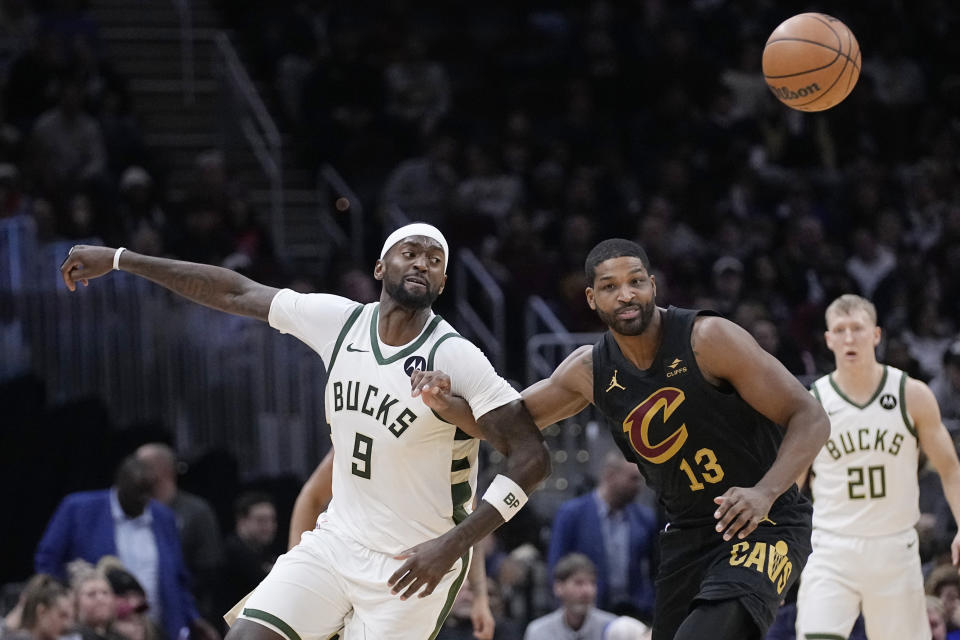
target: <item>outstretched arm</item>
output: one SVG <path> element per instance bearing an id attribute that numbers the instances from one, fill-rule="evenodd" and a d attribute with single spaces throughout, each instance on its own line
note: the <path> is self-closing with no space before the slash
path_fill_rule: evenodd
<path id="1" fill-rule="evenodd" d="M 260 284 L 231 270 L 215 266 L 147 256 L 124 250 L 119 257 L 118 268 L 150 280 L 194 302 L 222 311 L 267 321 L 271 302 L 278 289 Z M 105 275 L 112 270 L 116 249 L 83 245 L 78 245 L 72 248 L 60 268 L 65 284 L 70 291 L 75 291 L 77 282 L 88 285 L 89 280 Z"/>
<path id="2" fill-rule="evenodd" d="M 543 429 L 555 423 L 575 415 L 591 403 L 593 398 L 592 347 L 588 345 L 579 348 L 570 354 L 548 378 L 533 384 L 522 392 L 523 401 L 539 429 Z M 417 372 L 411 375 L 412 396 L 422 395 L 423 401 L 442 417 L 473 437 L 484 439 L 484 435 L 477 425 L 469 406 L 465 400 L 451 394 L 451 382 L 449 376 L 441 371 Z"/>
<path id="3" fill-rule="evenodd" d="M 332 497 L 332 472 L 334 456 L 334 450 L 332 446 L 301 489 L 297 497 L 292 511 L 288 543 L 288 548 L 292 548 L 299 543 L 302 534 L 314 528 L 319 514 L 326 509 Z"/>
<path id="4" fill-rule="evenodd" d="M 946 499 L 956 522 L 960 523 L 960 467 L 955 446 L 947 430 L 942 422 L 940 410 L 934 395 L 927 385 L 920 381 L 911 378 L 907 381 L 904 393 L 906 408 L 915 425 L 920 446 L 939 475 Z M 953 565 L 960 567 L 960 532 L 957 532 L 951 544 L 951 557 Z"/>
<path id="5" fill-rule="evenodd" d="M 719 506 L 715 516 L 718 520 L 717 530 L 724 532 L 724 539 L 745 538 L 766 515 L 773 501 L 804 475 L 829 436 L 830 428 L 828 419 L 820 404 L 776 358 L 768 353 L 743 329 L 730 321 L 717 317 L 704 317 L 697 320 L 690 340 L 699 366 L 708 381 L 715 384 L 729 383 L 749 405 L 777 424 L 787 429 L 774 464 L 754 487 L 733 487 L 715 500 Z"/>

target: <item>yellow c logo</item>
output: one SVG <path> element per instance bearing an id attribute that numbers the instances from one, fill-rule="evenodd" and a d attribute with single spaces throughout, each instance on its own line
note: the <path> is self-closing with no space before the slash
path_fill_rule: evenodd
<path id="1" fill-rule="evenodd" d="M 631 412 L 623 421 L 623 430 L 627 434 L 633 448 L 643 458 L 655 464 L 660 464 L 674 456 L 684 444 L 689 434 L 684 423 L 679 428 L 661 441 L 655 444 L 650 442 L 649 434 L 651 422 L 662 409 L 663 414 L 662 423 L 666 424 L 670 417 L 685 400 L 685 396 L 682 390 L 672 387 L 664 387 L 654 392 Z"/>

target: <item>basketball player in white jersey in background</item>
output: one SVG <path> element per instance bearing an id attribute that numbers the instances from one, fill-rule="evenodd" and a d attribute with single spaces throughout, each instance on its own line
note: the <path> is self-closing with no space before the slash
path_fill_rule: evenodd
<path id="1" fill-rule="evenodd" d="M 797 620 L 797 639 L 846 640 L 862 609 L 869 640 L 918 640 L 930 638 L 915 525 L 919 518 L 918 458 L 921 449 L 939 473 L 945 494 L 955 519 L 960 523 L 960 466 L 953 442 L 942 423 L 937 403 L 928 386 L 898 369 L 878 362 L 874 351 L 882 337 L 873 303 L 850 293 L 834 300 L 826 309 L 826 344 L 835 356 L 836 370 L 814 382 L 811 391 L 823 405 L 831 423 L 831 436 L 812 464 L 809 480 L 814 501 L 812 551 L 800 579 Z M 960 533 L 950 547 L 954 566 L 960 559 Z"/>
<path id="2" fill-rule="evenodd" d="M 268 287 L 224 268 L 139 255 L 122 248 L 74 246 L 60 268 L 69 290 L 118 268 L 142 276 L 194 301 L 213 308 L 266 321 L 281 332 L 293 334 L 321 355 L 327 368 L 325 406 L 334 446 L 333 502 L 300 544 L 279 559 L 271 572 L 242 605 L 240 616 L 227 635 L 227 640 L 324 640 L 339 635 L 341 640 L 370 639 L 422 640 L 435 637 L 467 572 L 470 547 L 517 512 L 535 486 L 549 474 L 549 456 L 541 436 L 516 392 L 494 370 L 481 351 L 432 311 L 431 305 L 444 288 L 449 252 L 444 236 L 433 226 L 418 223 L 396 230 L 385 241 L 373 275 L 384 283 L 379 302 L 363 305 L 335 295 L 298 293 Z M 432 367 L 458 371 L 457 394 L 469 403 L 483 437 L 506 456 L 506 473 L 495 478 L 476 509 L 470 514 L 476 484 L 478 442 L 438 417 L 411 391 L 410 374 Z"/>

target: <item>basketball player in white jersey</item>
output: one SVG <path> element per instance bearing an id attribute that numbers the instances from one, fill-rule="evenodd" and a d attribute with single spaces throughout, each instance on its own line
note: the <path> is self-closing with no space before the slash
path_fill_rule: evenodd
<path id="1" fill-rule="evenodd" d="M 919 518 L 918 457 L 922 449 L 941 477 L 945 494 L 955 518 L 960 522 L 960 469 L 954 445 L 941 420 L 939 408 L 927 385 L 888 365 L 877 362 L 875 352 L 881 336 L 873 303 L 850 293 L 833 301 L 826 310 L 826 344 L 835 355 L 836 371 L 817 380 L 811 390 L 823 406 L 831 422 L 831 436 L 812 464 L 810 481 L 814 500 L 812 552 L 800 580 L 797 621 L 797 639 L 846 639 L 862 609 L 869 640 L 919 640 L 930 637 L 915 526 Z M 960 533 L 952 541 L 951 554 L 954 565 L 960 560 Z"/>
<path id="2" fill-rule="evenodd" d="M 327 368 L 325 404 L 335 450 L 332 504 L 294 549 L 280 557 L 271 573 L 251 594 L 227 636 L 228 640 L 427 639 L 436 635 L 466 574 L 471 546 L 517 512 L 526 501 L 526 496 L 549 472 L 549 454 L 518 393 L 499 377 L 481 352 L 430 309 L 445 284 L 449 250 L 443 235 L 433 226 L 418 223 L 398 229 L 385 241 L 373 275 L 384 284 L 379 302 L 364 305 L 331 294 L 300 294 L 265 286 L 224 268 L 144 256 L 123 249 L 74 246 L 60 268 L 68 290 L 118 268 L 142 276 L 194 301 L 213 308 L 266 321 L 281 332 L 294 334 L 321 355 Z M 507 457 L 507 473 L 496 477 L 476 509 L 470 513 L 476 483 L 478 442 L 435 415 L 419 397 L 412 397 L 410 375 L 415 371 L 433 367 L 456 370 L 462 378 L 455 392 L 470 404 L 483 436 Z"/>

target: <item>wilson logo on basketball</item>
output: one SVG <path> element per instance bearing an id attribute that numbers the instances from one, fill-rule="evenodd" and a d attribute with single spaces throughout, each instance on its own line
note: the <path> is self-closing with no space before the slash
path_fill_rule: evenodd
<path id="1" fill-rule="evenodd" d="M 687 440 L 688 434 L 686 425 L 681 423 L 678 429 L 659 442 L 650 443 L 650 431 L 652 422 L 657 419 L 666 425 L 676 410 L 685 400 L 685 394 L 679 389 L 672 387 L 665 387 L 656 391 L 630 412 L 623 422 L 623 429 L 635 451 L 643 458 L 655 464 L 660 464 L 668 460 L 676 454 Z M 662 412 L 662 417 L 658 417 Z"/>
<path id="2" fill-rule="evenodd" d="M 793 90 L 786 86 L 776 87 L 772 85 L 768 85 L 772 92 L 781 100 L 792 100 L 811 96 L 820 91 L 820 87 L 817 83 L 813 83 L 808 86 Z"/>

